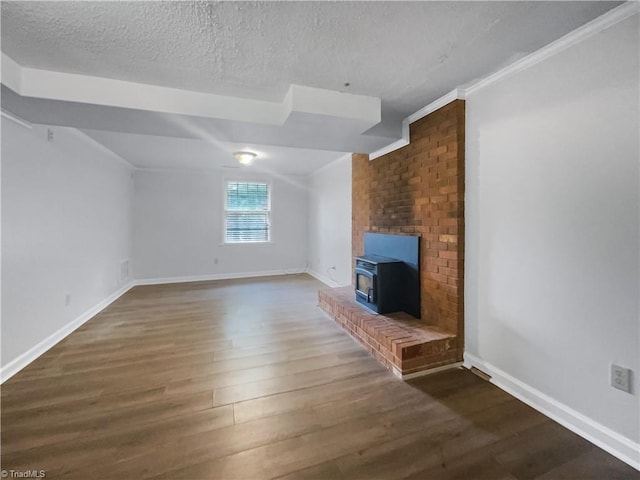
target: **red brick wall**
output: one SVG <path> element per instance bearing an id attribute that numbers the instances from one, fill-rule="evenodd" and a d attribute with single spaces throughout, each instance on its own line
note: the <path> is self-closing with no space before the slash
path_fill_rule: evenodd
<path id="1" fill-rule="evenodd" d="M 370 232 L 420 235 L 421 287 L 421 313 L 423 322 L 439 327 L 462 338 L 464 325 L 463 308 L 464 204 L 464 154 L 465 102 L 456 100 L 410 125 L 410 144 L 370 162 L 366 154 L 353 154 L 352 176 L 353 256 L 363 254 L 363 233 Z"/>

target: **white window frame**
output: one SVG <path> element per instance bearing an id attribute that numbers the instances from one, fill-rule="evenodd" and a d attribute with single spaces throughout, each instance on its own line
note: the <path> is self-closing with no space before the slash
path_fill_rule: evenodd
<path id="1" fill-rule="evenodd" d="M 235 178 L 225 178 L 223 181 L 223 187 L 222 192 L 223 196 L 222 237 L 222 245 L 258 245 L 271 244 L 273 236 L 272 211 L 272 205 L 273 187 L 271 182 L 260 178 L 239 179 Z M 235 242 L 227 240 L 227 215 L 230 213 L 245 213 L 249 214 L 266 213 L 267 215 L 268 228 L 267 235 L 268 239 L 259 241 L 237 241 Z M 268 193 L 268 209 L 263 211 L 253 210 L 229 210 L 227 200 L 227 189 L 229 183 L 237 183 L 260 184 L 267 185 Z"/>

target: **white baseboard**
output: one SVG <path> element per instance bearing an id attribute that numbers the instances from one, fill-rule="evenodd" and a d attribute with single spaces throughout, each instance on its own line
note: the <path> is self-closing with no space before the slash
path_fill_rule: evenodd
<path id="1" fill-rule="evenodd" d="M 132 288 L 139 285 L 151 285 L 202 281 L 245 278 L 305 273 L 305 269 L 296 269 L 294 270 L 284 270 L 211 275 L 180 277 L 157 278 L 133 280 L 123 287 L 79 316 L 39 343 L 0 368 L 0 383 L 3 383 L 35 360 L 78 328 L 96 315 Z"/>
<path id="2" fill-rule="evenodd" d="M 204 275 L 185 277 L 146 278 L 132 281 L 91 308 L 28 350 L 0 368 L 0 383 L 4 383 L 17 373 L 59 342 L 63 340 L 81 326 L 134 287 L 141 285 L 157 285 L 171 283 L 198 282 L 210 280 L 225 280 L 237 278 L 264 277 L 278 275 L 291 275 L 305 273 L 305 269 L 293 269 L 291 270 L 273 270 L 258 272 L 237 273 L 214 275 Z"/>
<path id="3" fill-rule="evenodd" d="M 195 276 L 139 279 L 132 281 L 76 318 L 42 341 L 0 368 L 0 384 L 3 383 L 35 360 L 78 328 L 96 315 L 132 288 L 139 285 L 152 285 L 189 282 L 259 277 L 305 273 L 305 269 L 251 272 L 232 274 L 222 274 Z"/>
<path id="4" fill-rule="evenodd" d="M 503 390 L 577 434 L 638 470 L 640 470 L 640 444 L 637 443 L 554 399 L 472 354 L 465 352 L 464 357 L 464 366 L 468 368 L 475 367 L 491 376 L 491 382 Z"/>
<path id="5" fill-rule="evenodd" d="M 190 276 L 168 277 L 138 279 L 134 281 L 135 285 L 152 285 L 178 283 L 197 282 L 204 281 L 223 280 L 247 278 L 270 276 L 288 275 L 305 273 L 305 268 L 299 269 L 262 271 L 254 272 L 230 273 Z"/>
<path id="6" fill-rule="evenodd" d="M 307 273 L 318 280 L 322 282 L 328 286 L 333 288 L 337 287 L 346 286 L 346 285 L 341 284 L 329 278 L 329 277 L 318 272 L 313 270 L 309 270 L 305 273 Z"/>
<path id="7" fill-rule="evenodd" d="M 134 286 L 134 282 L 130 282 L 111 295 L 94 306 L 40 342 L 2 367 L 0 370 L 0 383 L 3 383 L 32 362 L 66 337 L 124 294 Z"/>

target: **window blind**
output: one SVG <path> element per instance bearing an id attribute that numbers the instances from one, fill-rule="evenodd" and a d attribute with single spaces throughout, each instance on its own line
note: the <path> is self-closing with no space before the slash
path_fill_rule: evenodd
<path id="1" fill-rule="evenodd" d="M 237 211 L 262 211 L 269 210 L 269 191 L 268 184 L 260 183 L 232 182 L 227 182 L 227 201 L 226 205 L 228 210 Z"/>
<path id="2" fill-rule="evenodd" d="M 269 185 L 264 183 L 238 182 L 226 182 L 226 189 L 225 216 L 226 220 L 225 239 L 226 243 L 239 243 L 266 242 L 270 240 L 270 210 Z"/>

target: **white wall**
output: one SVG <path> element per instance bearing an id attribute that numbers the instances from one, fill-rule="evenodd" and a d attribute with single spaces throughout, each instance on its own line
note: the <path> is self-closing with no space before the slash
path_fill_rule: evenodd
<path id="1" fill-rule="evenodd" d="M 48 143 L 46 127 L 38 126 L 28 129 L 2 117 L 2 356 L 3 371 L 12 362 L 113 294 L 127 282 L 120 279 L 120 262 L 131 257 L 131 211 L 133 182 L 130 168 L 114 155 L 106 151 L 76 129 L 52 128 L 55 137 Z M 71 294 L 70 303 L 66 305 L 66 294 Z"/>
<path id="2" fill-rule="evenodd" d="M 466 253 L 465 304 L 467 358 L 484 365 L 502 383 L 542 404 L 554 414 L 638 461 L 636 448 L 640 437 L 639 373 L 640 369 L 639 240 L 639 28 L 638 14 L 528 69 L 474 92 L 467 100 Z M 612 362 L 633 369 L 634 392 L 629 394 L 610 387 L 609 369 Z"/>
<path id="3" fill-rule="evenodd" d="M 307 264 L 307 186 L 305 178 L 261 175 L 255 177 L 241 171 L 150 171 L 138 170 L 135 174 L 134 233 L 135 278 L 145 280 L 203 278 L 224 278 L 257 274 L 273 274 L 298 272 L 305 269 Z M 223 245 L 223 183 L 224 179 L 255 180 L 272 182 L 272 243 L 251 245 Z"/>
<path id="4" fill-rule="evenodd" d="M 347 155 L 311 175 L 309 183 L 310 190 L 309 213 L 309 272 L 331 286 L 351 284 L 352 270 L 352 230 L 351 226 L 352 216 L 351 182 L 352 176 L 352 168 L 351 155 Z"/>

